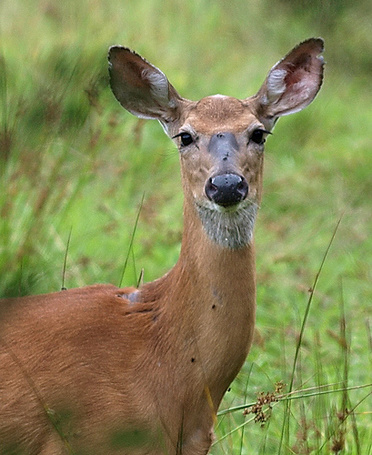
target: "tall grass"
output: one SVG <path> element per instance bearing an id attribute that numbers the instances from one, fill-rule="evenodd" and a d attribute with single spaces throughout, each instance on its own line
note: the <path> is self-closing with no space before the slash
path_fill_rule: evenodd
<path id="1" fill-rule="evenodd" d="M 124 285 L 135 285 L 143 267 L 145 282 L 162 275 L 177 259 L 182 229 L 182 200 L 177 153 L 156 124 L 136 120 L 120 108 L 108 89 L 106 56 L 108 45 L 120 43 L 132 47 L 164 70 L 182 95 L 194 99 L 217 92 L 244 98 L 257 90 L 271 65 L 301 39 L 321 35 L 326 40 L 326 80 L 318 98 L 305 112 L 281 120 L 267 146 L 263 203 L 256 231 L 258 284 L 257 340 L 244 367 L 220 408 L 230 410 L 219 417 L 214 454 L 338 453 L 363 455 L 372 453 L 371 401 L 367 399 L 370 389 L 361 387 L 370 382 L 371 346 L 372 169 L 371 148 L 372 95 L 370 89 L 372 42 L 370 27 L 372 17 L 369 2 L 327 1 L 298 2 L 241 0 L 195 1 L 125 0 L 40 1 L 3 0 L 0 5 L 0 296 L 6 296 L 45 292 L 97 282 L 120 284 L 125 265 Z M 288 387 L 274 396 L 279 399 L 263 406 L 266 422 L 254 424 L 255 416 L 235 407 L 258 401 L 282 380 Z M 340 213 L 345 213 L 314 292 L 305 327 L 301 330 L 312 284 Z M 296 349 L 298 353 L 294 375 L 292 371 Z M 140 214 L 134 238 L 133 232 L 140 206 Z"/>

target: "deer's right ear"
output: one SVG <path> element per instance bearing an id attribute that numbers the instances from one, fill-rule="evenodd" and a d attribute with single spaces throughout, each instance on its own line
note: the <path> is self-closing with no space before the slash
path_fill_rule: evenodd
<path id="1" fill-rule="evenodd" d="M 167 123 L 174 121 L 177 117 L 178 107 L 182 99 L 174 88 L 169 82 L 164 73 L 137 54 L 129 49 L 119 46 L 114 46 L 109 49 L 108 61 L 109 59 L 110 86 L 117 99 L 123 107 L 136 116 L 143 118 L 157 119 L 166 127 Z"/>

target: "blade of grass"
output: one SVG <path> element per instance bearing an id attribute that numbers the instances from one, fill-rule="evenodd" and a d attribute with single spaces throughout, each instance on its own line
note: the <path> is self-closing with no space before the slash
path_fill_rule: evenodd
<path id="1" fill-rule="evenodd" d="M 324 254 L 319 268 L 317 272 L 312 286 L 310 289 L 310 293 L 306 307 L 296 348 L 293 363 L 290 382 L 289 387 L 289 393 L 292 392 L 293 387 L 296 368 L 301 346 L 308 317 L 316 288 L 322 271 L 329 252 L 334 240 L 344 214 L 342 213 L 336 224 L 330 240 Z M 290 408 L 290 401 L 288 401 L 285 406 L 283 423 L 282 428 L 281 436 L 279 445 L 278 454 L 279 455 L 281 454 L 284 438 L 285 435 L 288 447 L 289 435 L 289 417 L 291 409 Z"/>
<path id="2" fill-rule="evenodd" d="M 330 387 L 339 383 L 333 383 L 331 384 L 326 384 L 319 387 L 311 387 L 306 389 L 294 391 L 281 395 L 276 396 L 277 402 L 288 401 L 300 399 L 304 399 L 322 395 L 337 393 L 344 393 L 345 391 L 343 387 L 338 389 L 330 390 L 318 390 L 321 388 Z M 244 410 L 254 405 L 257 402 L 250 402 L 252 403 L 247 403 L 222 410 L 217 413 L 218 417 L 234 412 Z M 365 384 L 354 386 L 348 386 L 347 391 L 358 390 L 366 388 L 372 388 L 372 383 L 367 383 L 369 384 Z M 302 393 L 313 390 L 315 392 L 307 393 Z M 275 405 L 275 403 L 272 404 Z"/>
<path id="3" fill-rule="evenodd" d="M 250 374 L 252 370 L 253 366 L 253 364 L 252 363 L 250 370 L 250 372 L 248 376 L 245 384 L 244 397 L 244 401 L 246 401 L 247 400 L 249 383 L 250 381 Z M 244 443 L 245 427 L 243 427 L 241 432 L 240 445 L 240 449 L 239 454 L 243 453 Z"/>
<path id="4" fill-rule="evenodd" d="M 9 127 L 9 111 L 8 94 L 7 75 L 7 71 L 6 62 L 4 56 L 2 52 L 0 52 L 0 103 L 2 107 L 1 123 L 0 128 L 0 168 L 1 174 L 5 168 L 5 164 L 8 158 L 10 153 L 11 139 L 11 133 Z"/>
<path id="5" fill-rule="evenodd" d="M 144 280 L 144 268 L 142 268 L 138 277 L 137 284 L 136 283 L 136 288 L 138 288 L 143 284 Z"/>
<path id="6" fill-rule="evenodd" d="M 67 261 L 68 254 L 70 243 L 72 231 L 72 226 L 71 226 L 68 237 L 66 247 L 64 258 L 63 268 L 62 273 L 62 281 L 61 290 L 67 290 L 67 288 L 65 286 L 65 277 L 66 273 Z"/>
<path id="7" fill-rule="evenodd" d="M 145 193 L 143 193 L 142 197 L 137 214 L 132 232 L 126 258 L 124 264 L 121 276 L 119 283 L 119 287 L 122 287 L 122 285 L 124 278 L 125 273 L 132 250 L 134 241 L 135 234 L 137 229 L 139 218 L 143 206 L 145 195 Z"/>
<path id="8" fill-rule="evenodd" d="M 356 422 L 355 414 L 354 411 L 350 412 L 347 410 L 351 408 L 351 401 L 347 388 L 348 388 L 349 380 L 350 350 L 351 348 L 350 343 L 351 335 L 350 331 L 347 338 L 345 309 L 344 294 L 343 281 L 341 276 L 340 287 L 340 324 L 341 346 L 344 362 L 344 379 L 343 384 L 346 389 L 342 399 L 342 407 L 341 411 L 343 416 L 346 416 L 344 420 L 346 422 L 347 415 L 351 415 L 351 424 L 357 455 L 361 455 L 361 449 L 359 433 Z M 346 433 L 346 428 L 344 430 Z"/>

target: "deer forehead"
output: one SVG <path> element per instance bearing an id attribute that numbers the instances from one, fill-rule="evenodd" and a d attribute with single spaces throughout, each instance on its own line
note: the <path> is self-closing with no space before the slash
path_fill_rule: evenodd
<path id="1" fill-rule="evenodd" d="M 185 122 L 190 125 L 197 134 L 203 134 L 212 135 L 221 132 L 225 132 L 240 133 L 246 130 L 253 123 L 260 123 L 250 109 L 247 103 L 232 97 L 220 95 L 216 95 L 203 98 L 198 102 L 194 104 L 194 106 L 190 111 Z"/>

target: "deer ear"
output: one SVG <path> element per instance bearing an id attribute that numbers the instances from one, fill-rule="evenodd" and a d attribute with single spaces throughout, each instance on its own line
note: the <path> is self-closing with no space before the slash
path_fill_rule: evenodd
<path id="1" fill-rule="evenodd" d="M 278 117 L 300 111 L 313 101 L 321 86 L 323 78 L 324 61 L 321 55 L 325 46 L 323 40 L 319 38 L 312 38 L 303 42 L 297 46 L 271 69 L 262 87 L 254 98 L 258 115 L 265 120 L 274 123 Z"/>
<path id="2" fill-rule="evenodd" d="M 110 83 L 112 91 L 117 99 L 123 107 L 136 116 L 143 118 L 158 119 L 164 126 L 169 122 L 175 120 L 177 116 L 177 109 L 182 99 L 170 83 L 164 73 L 137 54 L 127 48 L 119 46 L 114 46 L 109 49 L 108 59 L 109 63 Z"/>

